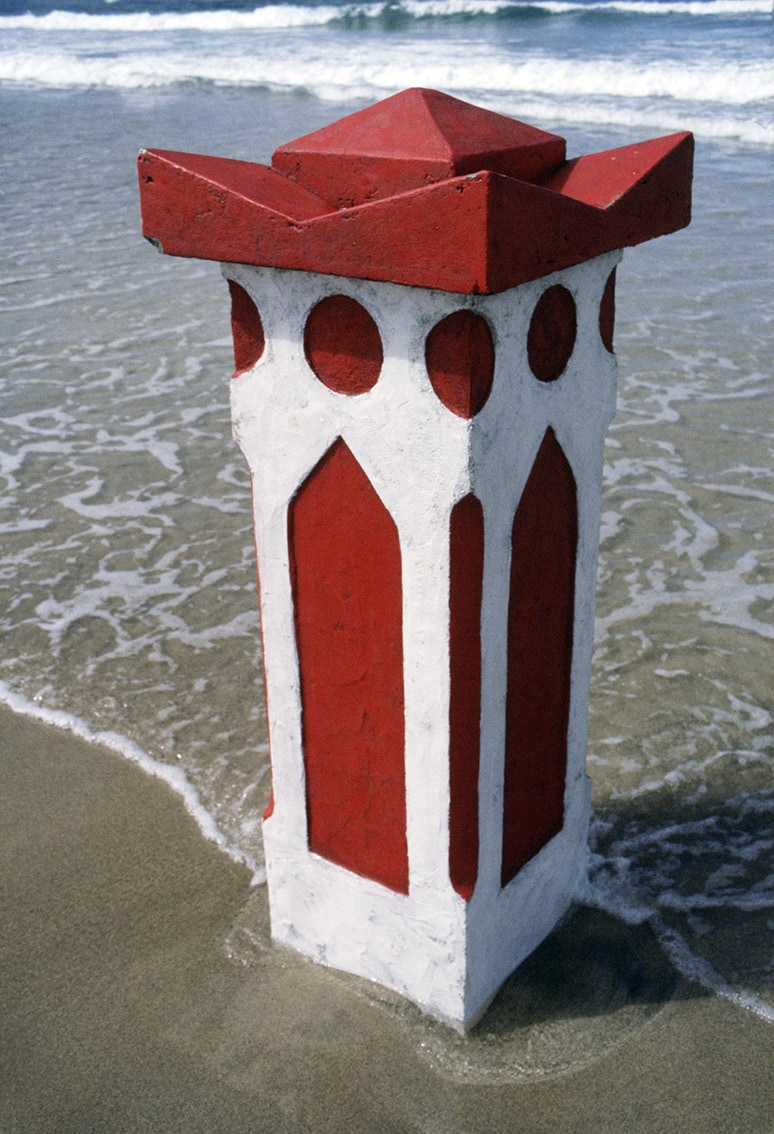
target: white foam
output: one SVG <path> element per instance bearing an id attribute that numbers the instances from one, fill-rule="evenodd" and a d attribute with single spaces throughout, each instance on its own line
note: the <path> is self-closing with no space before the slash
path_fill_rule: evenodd
<path id="1" fill-rule="evenodd" d="M 0 17 L 0 30 L 32 30 L 38 32 L 52 32 L 73 31 L 78 32 L 139 33 L 182 31 L 227 32 L 255 29 L 288 28 L 326 24 L 347 10 L 336 6 L 268 5 L 251 11 L 220 10 L 183 13 L 171 13 L 91 14 L 65 11 L 54 11 L 41 16 L 30 14 Z M 382 5 L 365 5 L 376 13 Z"/>
<path id="2" fill-rule="evenodd" d="M 43 32 L 86 31 L 139 33 L 177 31 L 230 32 L 257 29 L 265 30 L 324 25 L 342 17 L 376 19 L 385 14 L 395 14 L 395 4 L 378 3 L 346 3 L 335 5 L 268 5 L 249 10 L 210 10 L 180 13 L 165 13 L 93 14 L 56 10 L 41 16 L 29 14 L 0 17 L 0 30 L 31 30 Z M 601 12 L 618 12 L 660 17 L 678 14 L 697 17 L 766 15 L 772 12 L 772 0 L 600 0 L 596 3 L 581 3 L 576 0 L 526 0 L 522 3 L 514 3 L 510 0 L 405 0 L 396 7 L 416 19 L 495 15 L 504 11 L 541 10 L 554 14 Z"/>
<path id="3" fill-rule="evenodd" d="M 684 938 L 674 927 L 667 926 L 661 918 L 656 915 L 649 919 L 659 941 L 674 966 L 681 974 L 720 996 L 750 1011 L 770 1023 L 774 1023 L 774 1006 L 751 992 L 731 984 L 705 959 L 693 953 Z"/>
<path id="4" fill-rule="evenodd" d="M 14 691 L 4 682 L 0 680 L 0 702 L 15 712 L 71 733 L 88 743 L 104 747 L 135 763 L 147 773 L 164 782 L 181 797 L 188 812 L 196 822 L 203 836 L 214 843 L 234 861 L 246 865 L 252 872 L 252 886 L 266 881 L 265 869 L 257 864 L 249 855 L 229 842 L 202 804 L 198 793 L 180 768 L 162 763 L 154 759 L 131 739 L 115 731 L 94 730 L 83 720 L 65 711 L 49 708 Z"/>
<path id="5" fill-rule="evenodd" d="M 417 79 L 417 67 L 423 84 L 456 91 L 482 90 L 497 95 L 507 92 L 513 98 L 519 91 L 533 98 L 544 96 L 604 100 L 669 98 L 689 103 L 744 107 L 768 100 L 771 95 L 771 75 L 768 60 L 743 66 L 714 59 L 689 63 L 683 60 L 637 63 L 630 59 L 603 58 L 573 61 L 561 56 L 541 55 L 525 59 L 506 56 L 472 54 L 468 44 L 447 45 L 442 58 L 427 44 L 411 44 L 378 60 L 364 56 L 361 44 L 339 42 L 321 57 L 317 48 L 299 59 L 299 45 L 294 42 L 286 50 L 261 59 L 228 53 L 199 60 L 184 55 L 149 58 L 152 74 L 176 72 L 179 79 L 193 77 L 235 83 L 291 85 L 297 87 L 299 74 L 310 91 L 331 82 L 345 90 L 367 82 L 383 91 L 403 89 Z M 112 61 L 79 59 L 85 75 L 98 72 L 108 79 Z M 144 56 L 135 56 L 135 70 L 140 72 Z"/>
<path id="6" fill-rule="evenodd" d="M 657 0 L 653 2 L 647 0 L 602 0 L 598 3 L 574 3 L 563 0 L 541 0 L 536 6 L 555 13 L 568 12 L 611 11 L 638 14 L 656 17 L 676 14 L 700 17 L 758 15 L 769 15 L 772 11 L 772 0 Z"/>
<path id="7" fill-rule="evenodd" d="M 376 38 L 365 53 L 361 37 L 332 28 L 319 34 L 313 30 L 340 15 L 361 12 L 369 18 L 384 10 L 380 4 L 357 7 L 270 6 L 250 12 L 168 13 L 100 16 L 58 13 L 0 19 L 7 38 L 0 56 L 0 82 L 60 88 L 83 87 L 126 89 L 160 88 L 194 82 L 306 92 L 323 100 L 375 100 L 413 85 L 438 88 L 501 111 L 537 121 L 558 121 L 653 130 L 690 128 L 704 137 L 731 138 L 757 145 L 772 141 L 770 60 L 765 56 L 736 60 L 719 51 L 701 51 L 682 57 L 680 50 L 649 56 L 646 50 L 624 55 L 596 50 L 596 57 L 578 58 L 529 46 L 518 53 L 485 37 L 448 36 L 442 55 L 431 37 Z M 409 0 L 404 11 L 417 18 L 429 14 L 500 10 L 504 0 Z M 650 11 L 677 10 L 680 5 L 634 4 Z M 587 7 L 557 3 L 556 11 Z"/>
<path id="8" fill-rule="evenodd" d="M 647 571 L 636 570 L 627 578 L 628 592 L 624 603 L 596 619 L 595 640 L 600 644 L 619 623 L 644 618 L 660 607 L 686 605 L 695 609 L 698 617 L 705 622 L 737 627 L 767 639 L 772 637 L 771 623 L 753 613 L 757 606 L 764 607 L 774 599 L 774 585 L 766 581 L 765 561 L 767 553 L 763 547 L 750 547 L 724 569 L 705 568 L 704 560 L 720 543 L 719 530 L 704 519 L 693 497 L 694 487 L 687 482 L 684 468 L 673 456 L 645 458 L 608 453 L 603 481 L 609 497 L 617 484 L 627 485 L 627 498 L 620 507 L 623 514 L 644 497 L 655 502 L 666 502 L 674 514 L 670 520 L 671 538 L 663 540 L 662 556 L 652 561 Z M 673 387 L 668 390 L 653 389 L 648 397 L 660 407 L 653 420 L 676 422 L 680 416 L 673 403 L 689 400 L 687 391 Z M 709 484 L 701 487 L 747 498 L 767 501 L 769 494 L 752 488 Z M 616 536 L 620 522 L 619 513 L 609 511 L 601 532 L 602 568 L 604 572 L 605 543 Z M 664 565 L 664 557 L 671 563 L 686 561 L 691 570 L 683 572 L 680 587 L 675 590 L 673 577 Z M 749 475 L 752 470 L 736 468 L 729 475 L 743 472 Z M 637 495 L 631 496 L 631 484 L 637 485 Z"/>
<path id="9" fill-rule="evenodd" d="M 750 486 L 745 486 L 711 483 L 700 483 L 699 487 L 709 491 L 722 493 L 728 495 L 736 496 L 745 499 L 756 499 L 766 503 L 770 503 L 774 504 L 774 493 L 763 491 Z M 746 469 L 746 473 L 754 470 Z"/>
<path id="10" fill-rule="evenodd" d="M 95 496 L 103 486 L 103 482 L 98 478 L 93 478 L 82 488 L 76 492 L 63 495 L 60 499 L 60 504 L 89 520 L 100 520 L 124 518 L 133 520 L 172 506 L 181 498 L 175 493 L 159 493 L 150 501 L 130 498 L 122 501 L 114 499 L 104 504 L 89 504 L 85 503 L 89 498 Z M 172 521 L 162 516 L 156 518 L 161 525 L 167 525 Z"/>
<path id="11" fill-rule="evenodd" d="M 323 100 L 375 100 L 417 83 L 473 99 L 482 105 L 537 121 L 562 121 L 653 130 L 691 128 L 701 136 L 738 139 L 751 144 L 765 144 L 774 137 L 771 121 L 749 109 L 765 106 L 770 98 L 770 71 L 768 61 L 740 66 L 720 60 L 636 63 L 632 58 L 579 60 L 540 55 L 530 58 L 472 52 L 467 44 L 448 44 L 440 58 L 429 43 L 413 42 L 381 56 L 364 54 L 360 41 L 333 40 L 322 54 L 317 43 L 290 41 L 274 42 L 269 51 L 259 40 L 249 49 L 226 43 L 205 51 L 183 51 L 170 45 L 167 51 L 138 50 L 138 45 L 111 53 L 90 53 L 80 44 L 7 50 L 0 57 L 0 82 L 60 88 L 85 87 L 132 89 L 163 87 L 193 81 L 225 86 L 257 86 L 279 91 L 299 90 L 299 75 L 306 91 Z"/>
<path id="12" fill-rule="evenodd" d="M 578 896 L 583 903 L 603 910 L 631 925 L 648 923 L 677 971 L 712 992 L 735 1003 L 774 1023 L 774 1006 L 752 992 L 727 980 L 708 960 L 694 952 L 685 937 L 665 919 L 662 911 L 685 916 L 695 936 L 700 938 L 711 927 L 698 925 L 698 912 L 727 909 L 749 914 L 773 907 L 771 875 L 745 888 L 745 865 L 759 858 L 767 863 L 773 841 L 767 837 L 745 841 L 744 836 L 729 839 L 726 831 L 718 830 L 714 817 L 669 825 L 615 838 L 606 854 L 590 854 L 589 877 Z M 702 891 L 682 894 L 672 888 L 669 875 L 674 866 L 673 858 L 692 845 L 699 848 L 702 856 L 731 859 L 704 878 Z M 601 843 L 611 836 L 612 822 L 596 814 L 592 818 L 592 840 Z M 739 805 L 740 810 L 771 810 L 771 801 L 741 797 L 726 803 Z M 652 866 L 652 852 L 657 849 L 663 852 L 664 876 L 657 875 Z M 639 866 L 638 855 L 644 853 L 648 866 Z"/>

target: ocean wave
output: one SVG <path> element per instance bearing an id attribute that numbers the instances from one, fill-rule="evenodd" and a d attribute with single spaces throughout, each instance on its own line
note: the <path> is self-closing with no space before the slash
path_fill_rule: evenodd
<path id="1" fill-rule="evenodd" d="M 420 85 L 440 89 L 519 118 L 530 116 L 535 121 L 562 121 L 608 126 L 637 126 L 640 122 L 649 129 L 691 129 L 703 136 L 738 139 L 753 144 L 767 144 L 773 139 L 769 108 L 771 79 L 768 61 L 737 63 L 719 60 L 637 62 L 627 58 L 570 59 L 541 53 L 524 58 L 493 50 L 487 53 L 468 50 L 465 44 L 449 44 L 442 57 L 426 41 L 400 45 L 400 49 L 365 55 L 360 44 L 339 39 L 322 54 L 313 43 L 275 43 L 270 53 L 230 47 L 202 53 L 166 45 L 166 50 L 144 44 L 142 50 L 117 54 L 84 52 L 79 44 L 6 50 L 0 57 L 0 83 L 61 88 L 151 89 L 195 83 L 224 87 L 249 87 L 281 92 L 299 92 L 326 101 L 375 101 L 408 86 Z"/>
<path id="2" fill-rule="evenodd" d="M 249 10 L 225 9 L 184 12 L 143 12 L 98 14 L 58 10 L 39 15 L 29 13 L 0 17 L 0 30 L 26 29 L 43 32 L 82 31 L 137 33 L 168 31 L 228 32 L 255 29 L 280 29 L 323 25 L 343 19 L 377 20 L 402 14 L 410 20 L 470 18 L 508 15 L 517 18 L 539 12 L 554 15 L 608 13 L 660 17 L 681 15 L 705 18 L 717 16 L 722 17 L 764 16 L 772 14 L 772 0 L 600 0 L 583 3 L 576 0 L 463 0 L 386 0 L 374 3 L 348 3 L 325 5 L 269 4 Z"/>
<path id="3" fill-rule="evenodd" d="M 334 6 L 308 7 L 300 5 L 269 5 L 249 12 L 222 10 L 217 11 L 114 14 L 99 15 L 56 10 L 41 16 L 30 14 L 18 16 L 0 17 L 0 30 L 31 30 L 39 32 L 85 31 L 105 33 L 137 33 L 181 31 L 221 32 L 275 28 L 284 29 L 329 23 L 346 12 L 357 10 L 355 6 L 339 7 Z M 384 5 L 365 5 L 359 10 L 380 9 Z"/>

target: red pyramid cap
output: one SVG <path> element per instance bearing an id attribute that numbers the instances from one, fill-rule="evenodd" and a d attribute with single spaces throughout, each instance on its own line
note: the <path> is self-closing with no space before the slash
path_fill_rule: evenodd
<path id="1" fill-rule="evenodd" d="M 457 176 L 488 170 L 535 184 L 549 175 L 565 161 L 566 140 L 508 117 L 472 105 L 432 89 L 411 88 L 279 147 L 272 157 L 272 167 L 339 208 L 376 200 Z"/>
<path id="2" fill-rule="evenodd" d="M 413 88 L 277 149 L 272 166 L 165 151 L 142 151 L 138 162 L 144 235 L 168 254 L 386 281 L 462 293 L 495 293 L 592 258 L 682 228 L 690 222 L 693 138 L 685 132 L 566 161 L 564 139 L 434 91 Z"/>

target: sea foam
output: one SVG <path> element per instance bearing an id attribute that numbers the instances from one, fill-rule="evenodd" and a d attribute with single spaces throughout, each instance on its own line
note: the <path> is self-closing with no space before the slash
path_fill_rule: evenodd
<path id="1" fill-rule="evenodd" d="M 57 10 L 42 15 L 26 14 L 0 17 L 0 28 L 45 31 L 99 31 L 141 33 L 167 31 L 229 32 L 256 29 L 280 29 L 323 25 L 341 19 L 375 19 L 400 12 L 417 20 L 498 15 L 507 12 L 515 15 L 542 10 L 550 14 L 620 12 L 659 18 L 677 14 L 704 18 L 771 14 L 773 0 L 610 0 L 582 3 L 571 0 L 528 0 L 519 4 L 509 0 L 404 0 L 400 3 L 347 3 L 335 5 L 267 5 L 248 10 L 204 10 L 192 12 L 153 12 L 96 14 Z"/>
<path id="2" fill-rule="evenodd" d="M 269 50 L 224 42 L 185 51 L 176 43 L 149 45 L 125 41 L 120 52 L 89 51 L 78 37 L 72 43 L 36 41 L 28 46 L 6 49 L 0 56 L 0 83 L 61 88 L 153 89 L 195 82 L 225 87 L 241 86 L 288 92 L 302 89 L 322 100 L 374 100 L 417 83 L 466 97 L 477 91 L 477 101 L 496 110 L 537 121 L 575 121 L 592 125 L 676 129 L 689 123 L 696 134 L 765 145 L 774 135 L 768 112 L 760 112 L 770 97 L 771 77 L 768 62 L 738 64 L 713 59 L 645 61 L 605 57 L 594 60 L 575 60 L 548 54 L 523 59 L 493 50 L 485 61 L 471 54 L 464 44 L 449 43 L 442 57 L 421 41 L 403 44 L 400 51 L 366 56 L 359 41 L 343 38 L 332 41 L 323 56 L 311 41 L 277 43 Z"/>

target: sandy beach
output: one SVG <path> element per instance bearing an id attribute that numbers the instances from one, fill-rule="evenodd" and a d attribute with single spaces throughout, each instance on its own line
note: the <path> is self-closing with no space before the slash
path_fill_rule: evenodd
<path id="1" fill-rule="evenodd" d="M 480 1132 L 710 1132 L 764 1134 L 772 1129 L 771 1087 L 774 1064 L 774 1029 L 753 1014 L 677 979 L 646 928 L 632 928 L 594 911 L 581 910 L 513 977 L 475 1034 L 463 1040 L 389 994 L 270 947 L 265 886 L 251 889 L 249 873 L 207 842 L 172 791 L 120 757 L 0 707 L 0 763 L 2 767 L 2 1075 L 0 1127 L 5 1134 L 206 1131 L 288 1134 L 359 1131 L 473 1134 Z"/>

